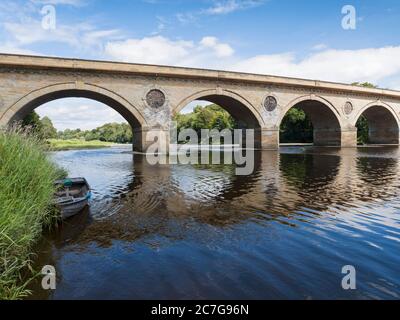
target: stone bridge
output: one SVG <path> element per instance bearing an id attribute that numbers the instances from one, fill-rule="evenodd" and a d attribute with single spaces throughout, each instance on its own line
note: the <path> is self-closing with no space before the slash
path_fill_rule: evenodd
<path id="1" fill-rule="evenodd" d="M 82 97 L 96 100 L 109 106 L 121 114 L 132 126 L 134 134 L 134 149 L 144 151 L 150 142 L 145 142 L 145 133 L 153 129 L 169 138 L 170 120 L 189 103 L 195 100 L 206 100 L 219 105 L 225 109 L 237 120 L 240 128 L 255 128 L 256 147 L 266 149 L 275 149 L 279 147 L 279 128 L 282 120 L 290 108 L 299 107 L 307 113 L 314 126 L 314 145 L 352 147 L 357 146 L 357 135 L 356 122 L 362 114 L 369 123 L 369 141 L 374 144 L 399 144 L 399 130 L 400 92 L 388 90 L 374 89 L 329 82 L 230 72 L 174 67 L 42 57 L 0 54 L 0 127 L 22 119 L 37 107 L 52 100 L 69 97 Z"/>

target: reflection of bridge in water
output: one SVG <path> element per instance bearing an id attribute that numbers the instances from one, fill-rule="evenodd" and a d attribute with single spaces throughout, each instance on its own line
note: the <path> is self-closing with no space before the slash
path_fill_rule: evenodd
<path id="1" fill-rule="evenodd" d="M 83 233 L 79 229 L 76 240 L 80 243 L 95 239 L 104 244 L 110 244 L 112 240 L 133 240 L 153 233 L 162 234 L 170 238 L 180 237 L 185 225 L 194 221 L 213 226 L 226 227 L 251 221 L 261 223 L 272 220 L 288 223 L 304 217 L 331 217 L 331 215 L 349 213 L 354 207 L 354 215 L 359 211 L 358 207 L 368 208 L 384 200 L 389 200 L 397 196 L 400 183 L 397 173 L 398 165 L 398 149 L 394 148 L 382 150 L 376 155 L 374 149 L 313 149 L 300 153 L 268 151 L 256 152 L 255 172 L 249 176 L 235 176 L 235 166 L 219 165 L 200 166 L 184 165 L 149 165 L 143 156 L 135 154 L 132 177 L 121 190 L 112 195 L 119 208 L 114 215 L 97 220 L 96 212 L 92 212 L 94 219 Z M 76 218 L 80 225 L 82 218 Z"/>

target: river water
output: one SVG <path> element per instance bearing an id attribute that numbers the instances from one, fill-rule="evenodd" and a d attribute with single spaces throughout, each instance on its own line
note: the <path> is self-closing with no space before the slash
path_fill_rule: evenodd
<path id="1" fill-rule="evenodd" d="M 64 223 L 57 231 L 45 236 L 37 248 L 37 268 L 49 264 L 55 266 L 57 273 L 57 289 L 51 292 L 42 290 L 39 282 L 32 285 L 35 299 L 400 299 L 400 152 L 398 148 L 370 148 L 348 149 L 324 148 L 284 148 L 277 152 L 257 152 L 254 174 L 247 176 L 237 176 L 233 165 L 178 165 L 150 166 L 142 156 L 129 154 L 129 147 L 115 147 L 110 149 L 65 151 L 52 154 L 53 159 L 68 170 L 71 176 L 85 176 L 94 190 L 90 209 Z M 346 265 L 353 265 L 356 271 L 356 290 L 343 290 L 342 285 L 342 268 Z"/>

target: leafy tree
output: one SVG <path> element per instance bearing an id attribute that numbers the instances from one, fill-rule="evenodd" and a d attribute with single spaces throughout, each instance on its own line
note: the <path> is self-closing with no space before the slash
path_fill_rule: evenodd
<path id="1" fill-rule="evenodd" d="M 132 143 L 132 131 L 130 125 L 126 123 L 109 123 L 101 126 L 97 128 L 90 130 L 83 131 L 80 129 L 70 130 L 72 129 L 67 129 L 63 131 L 58 132 L 57 137 L 64 140 L 73 139 L 80 139 L 88 141 L 97 140 L 109 142 L 120 143 Z"/>
<path id="2" fill-rule="evenodd" d="M 357 130 L 357 143 L 361 145 L 366 144 L 368 143 L 369 139 L 369 128 L 367 119 L 362 115 L 361 115 L 356 124 Z"/>
<path id="3" fill-rule="evenodd" d="M 357 86 L 365 87 L 370 88 L 377 88 L 377 86 L 371 83 L 367 82 L 359 83 L 361 82 L 353 82 L 352 85 Z"/>
<path id="4" fill-rule="evenodd" d="M 361 116 L 356 123 L 357 131 L 357 140 L 358 144 L 367 144 L 369 141 L 369 130 L 368 121 L 362 114 Z M 370 88 L 377 88 L 377 86 L 371 83 L 367 82 L 362 83 L 356 82 L 355 81 L 352 85 L 360 86 Z"/>
<path id="5" fill-rule="evenodd" d="M 47 139 L 56 138 L 57 136 L 57 131 L 53 125 L 52 121 L 46 116 L 40 120 L 41 124 L 41 134 L 42 138 Z"/>
<path id="6" fill-rule="evenodd" d="M 289 110 L 282 121 L 280 128 L 280 141 L 283 143 L 292 143 L 296 142 L 303 143 L 308 143 L 313 142 L 313 127 L 311 122 L 309 118 L 304 111 L 299 108 L 295 107 Z"/>
<path id="7" fill-rule="evenodd" d="M 29 127 L 35 133 L 40 135 L 42 127 L 42 123 L 41 123 L 39 115 L 34 111 L 30 113 L 23 119 L 22 124 L 23 127 Z"/>
<path id="8" fill-rule="evenodd" d="M 237 125 L 235 121 L 230 114 L 221 107 L 215 104 L 212 104 L 204 107 L 200 106 L 196 106 L 191 113 L 185 114 L 179 114 L 175 117 L 175 121 L 177 121 L 178 132 L 186 128 L 191 128 L 200 134 L 201 129 L 216 129 L 220 130 L 227 129 L 233 129 L 237 127 Z"/>

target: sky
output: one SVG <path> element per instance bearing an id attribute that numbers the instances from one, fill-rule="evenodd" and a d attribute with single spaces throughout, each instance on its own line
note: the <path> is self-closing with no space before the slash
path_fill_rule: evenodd
<path id="1" fill-rule="evenodd" d="M 208 68 L 324 80 L 347 83 L 369 81 L 382 87 L 400 90 L 400 2 L 396 0 L 349 0 L 343 1 L 295 0 L 124 0 L 0 0 L 0 52 L 156 64 Z M 91 129 L 106 122 L 123 120 L 115 111 L 94 101 L 82 99 L 64 99 L 49 103 L 37 109 L 41 116 L 48 115 L 53 121 L 58 129 L 73 128 Z M 353 7 L 354 13 L 347 10 L 342 11 L 347 4 Z"/>

